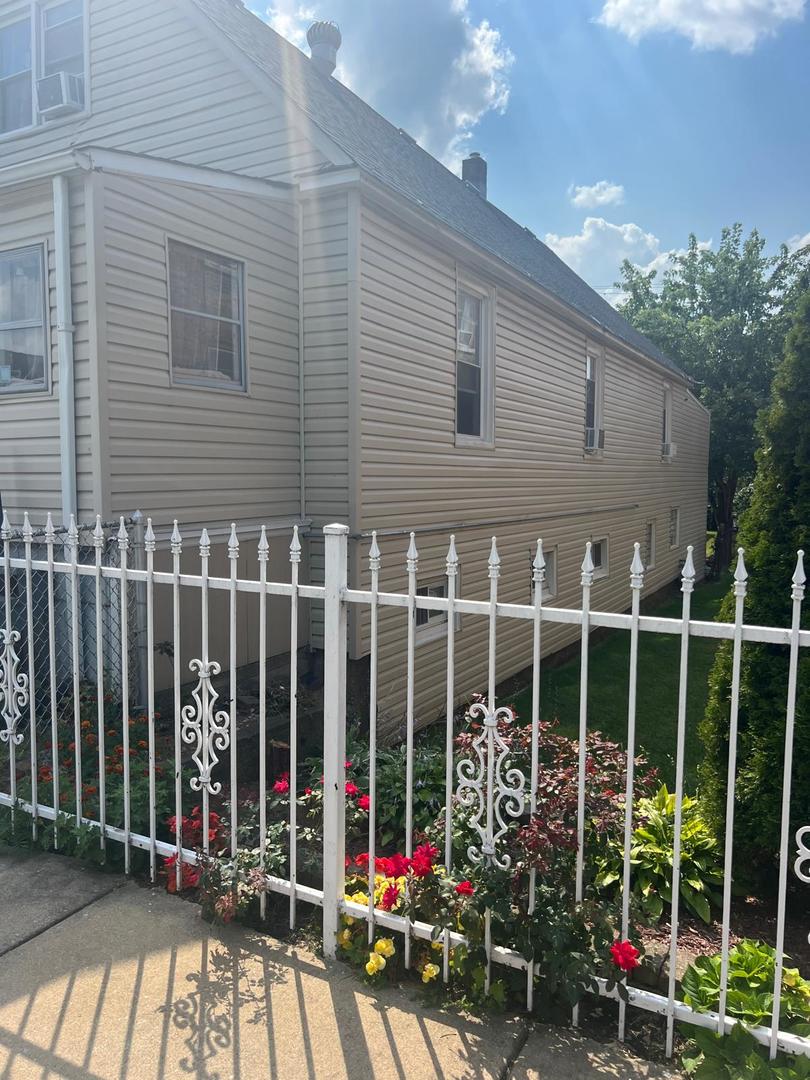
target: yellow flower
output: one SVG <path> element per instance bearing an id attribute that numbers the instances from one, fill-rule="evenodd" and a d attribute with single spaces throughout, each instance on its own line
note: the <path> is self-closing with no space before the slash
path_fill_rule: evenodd
<path id="1" fill-rule="evenodd" d="M 395 947 L 392 939 L 383 938 L 377 941 L 374 946 L 374 952 L 380 956 L 389 958 L 395 954 Z"/>
<path id="2" fill-rule="evenodd" d="M 442 940 L 436 940 L 431 943 L 431 948 L 437 951 L 442 951 L 444 946 Z"/>
<path id="3" fill-rule="evenodd" d="M 367 894 L 360 892 L 353 894 L 349 899 L 358 904 L 362 906 L 368 906 L 368 898 Z"/>
<path id="4" fill-rule="evenodd" d="M 351 943 L 352 939 L 352 935 L 350 930 L 347 928 L 340 932 L 338 936 L 338 940 L 341 946 L 348 947 Z"/>
<path id="5" fill-rule="evenodd" d="M 427 984 L 438 975 L 440 970 L 438 966 L 432 963 L 426 963 L 422 971 L 422 981 Z"/>
<path id="6" fill-rule="evenodd" d="M 374 952 L 369 954 L 369 959 L 365 966 L 366 972 L 370 975 L 374 975 L 383 970 L 386 965 L 386 961 L 384 957 Z"/>

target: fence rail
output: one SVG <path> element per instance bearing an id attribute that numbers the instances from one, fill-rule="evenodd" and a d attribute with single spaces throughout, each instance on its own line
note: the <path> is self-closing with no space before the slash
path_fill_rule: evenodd
<path id="1" fill-rule="evenodd" d="M 373 883 L 378 850 L 377 705 L 380 678 L 379 615 L 383 608 L 402 609 L 406 761 L 404 846 L 406 858 L 413 855 L 416 612 L 425 611 L 444 617 L 446 638 L 444 864 L 450 874 L 460 854 L 453 847 L 453 809 L 462 805 L 477 839 L 464 858 L 482 867 L 509 865 L 502 843 L 513 819 L 537 813 L 543 627 L 557 623 L 581 627 L 576 852 L 573 892 L 577 903 L 586 895 L 586 803 L 590 636 L 596 627 L 629 633 L 629 667 L 620 936 L 630 933 L 631 845 L 635 814 L 634 776 L 639 642 L 644 634 L 676 635 L 680 643 L 675 769 L 675 827 L 668 985 L 666 995 L 629 986 L 627 1002 L 619 1001 L 619 1037 L 625 1034 L 628 1006 L 666 1017 L 666 1053 L 672 1054 L 675 1020 L 727 1033 L 736 1021 L 727 1011 L 740 673 L 744 645 L 751 643 L 785 646 L 789 652 L 777 900 L 777 974 L 771 1023 L 752 1032 L 774 1055 L 778 1049 L 810 1056 L 810 1040 L 780 1029 L 788 873 L 791 864 L 790 805 L 799 653 L 810 645 L 810 631 L 800 629 L 805 578 L 801 551 L 790 586 L 791 627 L 759 627 L 744 623 L 747 574 L 741 549 L 734 574 L 734 622 L 714 623 L 691 619 L 691 599 L 696 577 L 691 547 L 682 566 L 680 619 L 639 613 L 645 572 L 637 543 L 628 562 L 629 612 L 593 611 L 594 568 L 590 543 L 585 545 L 579 608 L 554 608 L 543 604 L 545 565 L 541 541 L 533 565 L 534 598 L 530 605 L 499 601 L 500 558 L 494 538 L 486 567 L 489 599 L 466 600 L 456 595 L 459 562 L 453 537 L 449 540 L 446 596 L 418 595 L 419 557 L 413 533 L 406 556 L 407 592 L 381 591 L 383 555 L 374 534 L 368 550 L 369 589 L 348 588 L 346 526 L 325 527 L 325 585 L 299 582 L 302 549 L 296 527 L 289 548 L 290 580 L 268 581 L 269 541 L 263 528 L 256 548 L 256 577 L 239 577 L 240 542 L 234 526 L 227 543 L 228 576 L 210 575 L 211 544 L 205 529 L 197 542 L 199 573 L 180 568 L 185 545 L 176 524 L 169 543 L 171 570 L 155 568 L 156 535 L 146 522 L 143 567 L 130 565 L 132 530 L 123 519 L 112 537 L 98 521 L 92 535 L 93 563 L 79 560 L 79 531 L 74 524 L 59 538 L 50 520 L 43 534 L 44 559 L 26 515 L 18 540 L 6 515 L 2 524 L 4 612 L 0 672 L 0 740 L 8 747 L 9 787 L 0 793 L 0 804 L 31 817 L 34 832 L 44 820 L 59 826 L 65 814 L 97 833 L 102 849 L 110 840 L 123 846 L 127 872 L 133 849 L 148 853 L 151 878 L 158 876 L 158 858 L 173 858 L 178 888 L 184 863 L 192 867 L 209 854 L 208 828 L 203 829 L 200 847 L 189 844 L 181 823 L 189 796 L 200 798 L 205 823 L 213 798 L 228 811 L 228 845 L 232 858 L 239 854 L 238 651 L 237 612 L 246 603 L 258 643 L 258 843 L 265 888 L 290 898 L 289 925 L 295 926 L 298 901 L 322 907 L 324 951 L 334 957 L 342 916 L 366 920 L 370 942 L 379 927 L 403 935 L 405 964 L 410 966 L 412 941 L 436 937 L 437 928 L 376 907 L 371 887 L 367 907 L 344 896 L 346 841 L 345 797 L 347 618 L 350 609 L 368 616 L 370 631 L 368 873 Z M 733 659 L 722 908 L 720 999 L 718 1012 L 697 1012 L 678 998 L 676 974 L 679 940 L 681 843 L 690 641 L 697 638 L 731 642 Z M 322 886 L 299 881 L 298 636 L 301 600 L 324 603 L 323 782 Z M 269 873 L 267 859 L 268 636 L 278 630 L 268 611 L 271 597 L 287 601 L 290 688 L 288 841 L 284 873 Z M 498 627 L 503 619 L 531 622 L 531 758 L 528 776 L 510 766 L 508 749 L 498 730 L 515 716 L 496 700 Z M 453 740 L 458 698 L 470 689 L 456 662 L 456 617 L 462 614 L 487 621 L 487 695 L 476 707 L 481 725 L 470 755 L 458 761 Z M 144 593 L 146 761 L 143 775 L 131 776 L 131 711 L 131 589 Z M 171 612 L 172 720 L 166 725 L 156 712 L 155 630 L 157 609 Z M 494 942 L 488 911 L 485 926 L 488 984 L 492 964 L 525 971 L 528 1008 L 543 967 L 507 944 Z M 122 806 L 109 807 L 104 786 L 110 767 L 107 702 L 112 684 L 120 713 Z M 43 617 L 47 623 L 48 663 L 44 679 L 33 649 L 19 649 Z M 81 755 L 91 731 L 99 790 L 88 800 Z M 213 599 L 227 627 L 227 651 L 215 658 L 210 647 Z M 180 668 L 181 646 L 190 635 L 197 651 L 189 665 L 197 681 L 188 701 Z M 57 634 L 70 643 L 70 686 L 60 688 L 55 661 Z M 441 928 L 444 980 L 450 977 L 449 953 L 465 936 Z M 200 613 L 193 631 L 180 619 L 185 595 L 195 595 Z M 159 837 L 159 816 L 173 810 L 177 825 L 173 843 Z M 65 763 L 60 750 L 65 721 L 72 725 L 74 757 Z M 86 664 L 82 625 L 93 627 L 94 664 Z M 43 709 L 49 726 L 48 766 L 39 744 Z M 531 869 L 527 911 L 534 913 L 538 872 Z M 105 595 L 114 597 L 115 627 L 105 615 Z M 89 718 L 83 694 L 90 683 L 95 714 Z M 62 780 L 72 785 L 71 810 L 66 812 Z M 158 779 L 164 795 L 171 780 L 169 805 L 158 804 Z M 104 682 L 114 653 L 117 677 Z M 38 783 L 50 789 L 50 800 L 39 798 Z M 21 799 L 17 784 L 24 780 L 31 792 Z M 43 575 L 44 591 L 35 591 L 35 574 Z M 118 559 L 104 558 L 112 540 Z M 600 979 L 600 994 L 617 994 Z M 61 588 L 67 599 L 60 609 L 56 595 Z"/>

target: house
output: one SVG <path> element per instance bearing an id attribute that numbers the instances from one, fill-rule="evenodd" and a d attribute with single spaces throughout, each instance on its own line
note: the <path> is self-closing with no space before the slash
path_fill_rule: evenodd
<path id="1" fill-rule="evenodd" d="M 304 568 L 316 582 L 323 569 L 322 525 L 341 520 L 350 527 L 350 585 L 366 583 L 369 534 L 376 529 L 383 552 L 382 588 L 402 588 L 409 532 L 417 533 L 420 589 L 442 593 L 448 534 L 456 534 L 464 597 L 484 596 L 489 538 L 498 533 L 504 601 L 528 603 L 535 540 L 543 536 L 548 564 L 547 603 L 575 603 L 585 540 L 592 540 L 596 565 L 595 608 L 626 608 L 632 543 L 642 542 L 650 591 L 676 578 L 687 544 L 704 544 L 709 418 L 682 372 L 534 236 L 486 199 L 486 162 L 472 154 L 459 179 L 340 83 L 332 74 L 341 36 L 332 24 L 315 24 L 308 58 L 233 0 L 0 0 L 0 492 L 9 513 L 112 520 L 139 509 L 153 518 L 164 562 L 172 520 L 180 519 L 190 566 L 202 524 L 210 527 L 213 574 L 224 574 L 230 521 L 240 528 L 240 573 L 253 574 L 259 522 L 270 527 L 272 577 L 285 581 L 291 525 L 310 529 Z M 417 714 L 427 721 L 444 700 L 444 626 L 425 612 L 416 626 Z M 380 619 L 381 707 L 391 732 L 402 714 L 403 615 L 388 609 Z M 485 680 L 485 628 L 466 616 L 456 640 L 463 695 Z M 509 676 L 530 663 L 528 624 L 505 631 L 498 643 L 498 677 Z M 239 612 L 240 657 L 257 659 L 254 611 Z M 359 617 L 350 628 L 350 656 L 360 664 L 368 649 L 368 627 Z M 320 644 L 321 614 L 313 603 L 298 644 Z M 577 626 L 556 626 L 543 638 L 546 652 L 575 640 Z M 227 659 L 226 622 L 213 613 L 212 651 Z M 282 617 L 271 623 L 270 652 L 291 647 Z"/>

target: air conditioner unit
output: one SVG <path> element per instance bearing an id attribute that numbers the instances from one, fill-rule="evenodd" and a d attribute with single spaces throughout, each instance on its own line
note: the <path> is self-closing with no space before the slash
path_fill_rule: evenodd
<path id="1" fill-rule="evenodd" d="M 37 80 L 37 99 L 39 115 L 45 119 L 56 118 L 83 111 L 84 106 L 84 81 L 82 76 L 64 72 L 59 72 Z"/>
<path id="2" fill-rule="evenodd" d="M 585 428 L 585 450 L 589 452 L 594 452 L 604 449 L 604 429 Z"/>
<path id="3" fill-rule="evenodd" d="M 662 458 L 670 460 L 676 456 L 677 451 L 677 447 L 675 443 L 669 442 L 664 442 L 662 445 Z"/>

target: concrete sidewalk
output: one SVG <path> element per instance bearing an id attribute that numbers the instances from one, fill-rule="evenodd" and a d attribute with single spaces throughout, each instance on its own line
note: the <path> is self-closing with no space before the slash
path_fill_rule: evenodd
<path id="1" fill-rule="evenodd" d="M 48 1077 L 75 1080 L 162 1080 L 168 1078 L 319 1080 L 371 1077 L 377 1080 L 462 1080 L 506 1078 L 566 1080 L 585 1076 L 671 1078 L 674 1074 L 633 1057 L 620 1046 L 598 1044 L 575 1033 L 538 1025 L 530 1029 L 522 1018 L 474 1018 L 424 1006 L 412 987 L 371 990 L 344 964 L 327 964 L 312 954 L 239 927 L 213 928 L 200 920 L 197 907 L 162 892 L 84 869 L 59 856 L 0 854 L 0 1079 L 13 1080 Z"/>

